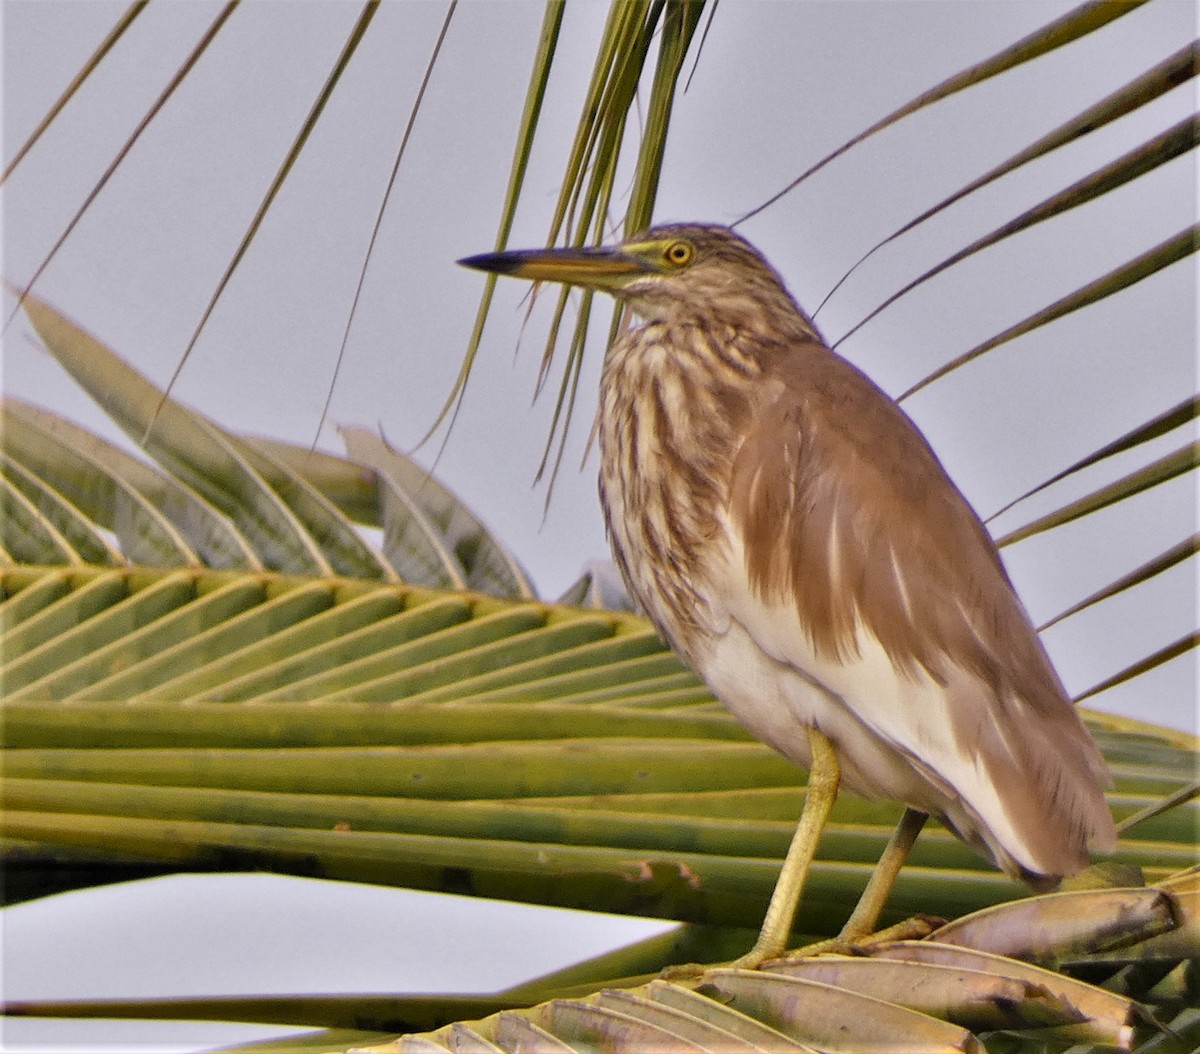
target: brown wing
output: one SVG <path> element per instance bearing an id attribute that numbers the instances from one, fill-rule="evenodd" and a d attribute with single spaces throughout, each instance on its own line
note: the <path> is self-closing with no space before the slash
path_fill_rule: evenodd
<path id="1" fill-rule="evenodd" d="M 1089 837 L 1101 845 L 1113 841 L 1112 822 L 1100 789 L 1108 781 L 1103 761 L 1075 712 L 1005 572 L 989 535 L 910 419 L 867 377 L 824 347 L 814 344 L 791 350 L 772 364 L 750 432 L 734 463 L 730 511 L 743 539 L 752 587 L 765 603 L 795 597 L 800 620 L 819 656 L 843 661 L 857 654 L 858 626 L 873 633 L 896 668 L 914 679 L 924 672 L 947 689 L 955 737 L 1016 803 L 1027 798 L 1033 817 L 1060 814 L 1063 821 L 1030 840 L 1044 843 L 1047 871 L 1070 872 Z"/>

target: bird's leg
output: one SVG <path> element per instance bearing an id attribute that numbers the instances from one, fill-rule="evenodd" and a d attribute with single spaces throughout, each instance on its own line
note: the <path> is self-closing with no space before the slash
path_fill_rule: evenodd
<path id="1" fill-rule="evenodd" d="M 840 769 L 836 753 L 830 740 L 815 727 L 809 727 L 808 736 L 812 759 L 804 806 L 768 907 L 760 934 L 753 948 L 746 954 L 730 964 L 733 968 L 753 969 L 766 960 L 777 957 L 785 950 L 801 893 L 823 829 L 838 792 Z"/>
<path id="2" fill-rule="evenodd" d="M 892 890 L 895 881 L 928 817 L 928 813 L 909 807 L 905 812 L 877 864 L 856 906 L 837 937 L 809 945 L 792 953 L 788 958 L 799 958 L 828 953 L 852 953 L 856 947 L 892 940 L 912 939 L 928 935 L 939 924 L 929 917 L 917 916 L 876 934 L 875 927 Z"/>
<path id="3" fill-rule="evenodd" d="M 894 885 L 895 881 L 928 817 L 928 813 L 909 807 L 905 812 L 877 864 L 856 906 L 837 938 L 840 943 L 852 944 L 873 933 Z"/>

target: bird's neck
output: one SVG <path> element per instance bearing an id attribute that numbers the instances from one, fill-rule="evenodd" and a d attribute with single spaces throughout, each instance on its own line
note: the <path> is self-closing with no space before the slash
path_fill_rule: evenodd
<path id="1" fill-rule="evenodd" d="M 749 411 L 749 396 L 758 368 L 722 335 L 707 333 L 704 328 L 660 322 L 629 330 L 610 348 L 603 370 L 599 424 L 601 456 L 601 499 L 616 559 L 634 596 L 670 641 L 687 656 L 704 632 L 704 604 L 696 588 L 706 552 L 719 540 L 737 440 Z"/>

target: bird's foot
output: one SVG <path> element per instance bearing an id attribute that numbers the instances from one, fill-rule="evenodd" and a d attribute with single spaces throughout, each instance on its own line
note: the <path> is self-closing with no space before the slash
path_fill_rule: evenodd
<path id="1" fill-rule="evenodd" d="M 895 941 L 924 939 L 946 924 L 947 920 L 943 917 L 925 914 L 919 914 L 879 931 L 861 936 L 854 941 L 856 947 L 865 948 Z"/>
<path id="2" fill-rule="evenodd" d="M 789 961 L 824 955 L 835 955 L 852 956 L 869 954 L 871 947 L 895 941 L 921 939 L 928 936 L 944 925 L 946 920 L 936 916 L 917 915 L 885 929 L 866 933 L 845 930 L 836 937 L 817 942 L 791 951 L 768 962 L 785 963 Z"/>
<path id="3" fill-rule="evenodd" d="M 716 969 L 757 970 L 764 967 L 769 970 L 771 965 L 823 955 L 857 956 L 869 954 L 872 947 L 895 941 L 921 939 L 930 935 L 947 922 L 939 916 L 917 915 L 879 931 L 867 932 L 846 929 L 836 937 L 820 941 L 780 954 L 773 949 L 752 948 L 749 952 L 729 962 L 703 964 L 693 963 L 670 965 L 659 972 L 660 979 L 672 981 L 694 981 L 707 972 Z"/>
<path id="4" fill-rule="evenodd" d="M 748 952 L 727 964 L 726 968 L 730 969 L 751 970 L 758 970 L 763 963 L 779 957 L 773 949 L 762 949 L 756 946 Z"/>
<path id="5" fill-rule="evenodd" d="M 677 982 L 695 981 L 710 969 L 723 968 L 725 964 L 719 963 L 702 964 L 698 963 L 673 964 L 664 968 L 659 972 L 658 977 L 662 980 Z"/>
<path id="6" fill-rule="evenodd" d="M 748 952 L 732 961 L 704 964 L 691 963 L 671 965 L 660 971 L 659 976 L 662 980 L 677 981 L 686 981 L 695 980 L 707 972 L 716 969 L 756 970 L 764 962 L 778 958 L 777 950 L 772 948 L 763 949 L 756 946 Z"/>

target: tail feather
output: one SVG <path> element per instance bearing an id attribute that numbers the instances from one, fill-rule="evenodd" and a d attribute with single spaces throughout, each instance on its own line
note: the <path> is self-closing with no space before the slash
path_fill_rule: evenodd
<path id="1" fill-rule="evenodd" d="M 1058 706 L 1031 705 L 1017 696 L 998 700 L 993 696 L 992 705 L 984 709 L 973 747 L 976 770 L 981 777 L 971 789 L 959 787 L 960 801 L 947 812 L 946 820 L 966 841 L 984 850 L 1006 873 L 1022 879 L 1035 888 L 1049 888 L 1090 866 L 1090 850 L 1110 852 L 1116 845 L 1116 830 L 1103 790 L 1112 783 L 1102 757 L 1071 703 L 1063 697 Z"/>

